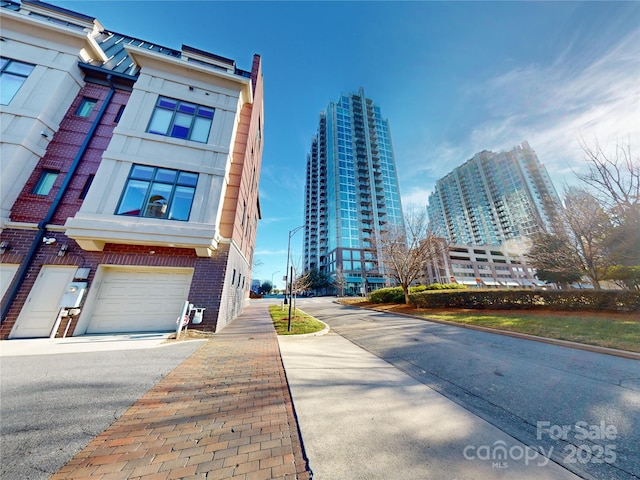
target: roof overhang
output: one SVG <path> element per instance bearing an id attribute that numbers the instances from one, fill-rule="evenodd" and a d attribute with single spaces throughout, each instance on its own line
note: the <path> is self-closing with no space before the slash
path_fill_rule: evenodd
<path id="1" fill-rule="evenodd" d="M 204 85 L 212 83 L 212 78 L 216 78 L 216 84 L 234 91 L 239 91 L 242 104 L 253 102 L 253 97 L 250 78 L 231 73 L 223 69 L 217 68 L 200 63 L 190 62 L 185 59 L 169 56 L 150 50 L 126 44 L 125 48 L 131 59 L 144 71 L 145 67 L 158 71 L 165 72 L 178 78 L 188 78 L 190 82 L 199 81 Z M 189 74 L 185 75 L 185 70 L 189 70 Z"/>

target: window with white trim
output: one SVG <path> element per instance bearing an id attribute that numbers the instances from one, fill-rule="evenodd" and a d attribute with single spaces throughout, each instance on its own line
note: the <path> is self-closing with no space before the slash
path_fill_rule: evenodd
<path id="1" fill-rule="evenodd" d="M 213 108 L 201 106 L 196 104 L 177 100 L 165 97 L 159 97 L 155 107 L 148 127 L 147 132 L 155 134 L 190 140 L 203 143 L 207 142 L 211 128 L 214 112 Z"/>
<path id="2" fill-rule="evenodd" d="M 4 105 L 8 105 L 33 70 L 35 66 L 33 65 L 6 58 L 0 56 L 0 104 Z"/>
<path id="3" fill-rule="evenodd" d="M 193 201 L 198 178 L 198 174 L 194 173 L 140 165 L 133 165 L 123 192 L 116 214 L 121 215 L 188 221 Z"/>

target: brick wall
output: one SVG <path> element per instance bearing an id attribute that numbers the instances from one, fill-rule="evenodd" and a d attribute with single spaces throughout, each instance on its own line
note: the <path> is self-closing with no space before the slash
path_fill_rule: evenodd
<path id="1" fill-rule="evenodd" d="M 11 331 L 43 265 L 68 265 L 91 268 L 90 275 L 87 281 L 90 290 L 98 265 L 109 265 L 150 267 L 195 268 L 188 300 L 196 306 L 206 308 L 202 323 L 189 327 L 216 332 L 229 323 L 240 313 L 242 302 L 235 299 L 244 290 L 235 287 L 227 289 L 221 318 L 219 318 L 229 255 L 229 244 L 222 244 L 211 258 L 197 257 L 193 249 L 137 245 L 107 244 L 103 252 L 90 252 L 82 250 L 75 242 L 59 232 L 47 232 L 47 237 L 56 237 L 56 242 L 50 245 L 40 244 L 32 264 L 13 304 L 5 320 L 0 326 L 0 339 L 6 339 Z M 0 257 L 1 263 L 10 264 L 21 264 L 36 234 L 36 230 L 6 229 L 2 232 L 1 239 L 10 242 L 10 250 Z M 59 258 L 58 253 L 62 244 L 70 246 L 65 256 Z M 67 334 L 72 335 L 75 327 L 75 320 Z M 62 332 L 66 324 L 66 319 L 61 326 Z M 229 300 L 234 307 L 229 308 Z"/>
<path id="2" fill-rule="evenodd" d="M 37 223 L 45 217 L 89 130 L 109 91 L 108 87 L 88 83 L 82 89 L 62 121 L 59 130 L 53 137 L 44 156 L 39 162 L 12 208 L 10 217 L 12 221 Z M 110 103 L 101 122 L 82 159 L 78 169 L 57 211 L 52 223 L 62 225 L 67 218 L 76 214 L 82 203 L 80 196 L 90 175 L 95 174 L 99 165 L 104 151 L 107 147 L 115 127 L 114 119 L 121 105 L 125 104 L 131 94 L 121 91 L 117 91 Z M 32 193 L 43 171 L 48 169 L 60 172 L 49 195 L 36 195 Z M 90 117 L 84 118 L 74 115 L 84 97 L 99 99 Z"/>

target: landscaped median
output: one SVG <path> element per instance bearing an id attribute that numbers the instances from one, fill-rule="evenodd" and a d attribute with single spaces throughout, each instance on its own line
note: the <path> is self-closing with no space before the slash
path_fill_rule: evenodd
<path id="1" fill-rule="evenodd" d="M 310 316 L 297 308 L 291 312 L 291 330 L 288 329 L 289 323 L 289 310 L 288 305 L 272 305 L 268 308 L 278 335 L 296 335 L 311 334 L 319 332 L 326 328 L 325 324 Z"/>
<path id="2" fill-rule="evenodd" d="M 638 312 L 622 313 L 607 312 L 534 310 L 500 310 L 447 308 L 417 308 L 413 305 L 390 303 L 373 303 L 365 299 L 354 299 L 341 302 L 351 305 L 378 309 L 390 312 L 407 314 L 422 318 L 519 333 L 595 346 L 640 353 L 640 316 Z"/>

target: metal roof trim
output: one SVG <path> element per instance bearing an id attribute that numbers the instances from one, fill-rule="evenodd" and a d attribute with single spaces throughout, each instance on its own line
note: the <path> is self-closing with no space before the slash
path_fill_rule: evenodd
<path id="1" fill-rule="evenodd" d="M 93 23 L 96 18 L 70 10 L 50 4 L 36 0 L 22 0 L 22 5 L 26 7 L 30 7 L 36 13 L 41 13 L 37 10 L 42 10 L 55 13 L 61 14 L 64 16 L 69 17 L 86 22 L 93 26 Z"/>
<path id="2" fill-rule="evenodd" d="M 179 58 L 167 55 L 151 50 L 131 45 L 123 45 L 126 51 L 139 68 L 140 64 L 136 61 L 135 56 L 146 57 L 162 61 L 176 64 L 183 68 L 188 68 L 209 75 L 214 75 L 231 81 L 240 83 L 246 86 L 251 84 L 251 79 L 244 76 L 221 69 L 217 69 L 213 66 L 209 67 L 200 63 L 190 62 L 183 58 Z"/>

